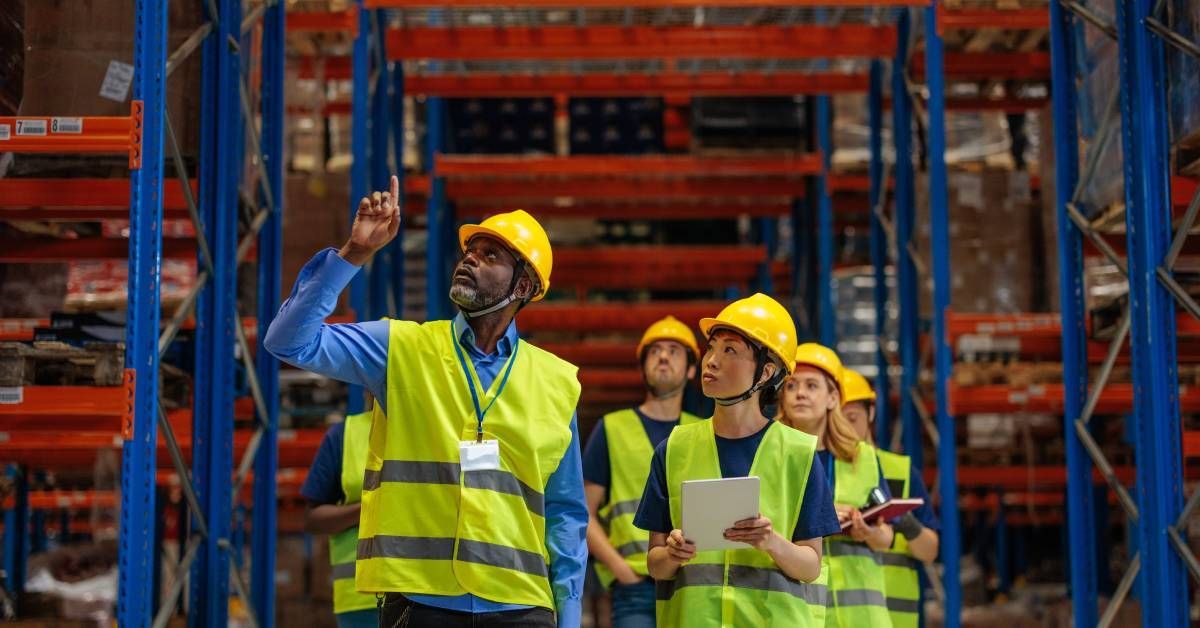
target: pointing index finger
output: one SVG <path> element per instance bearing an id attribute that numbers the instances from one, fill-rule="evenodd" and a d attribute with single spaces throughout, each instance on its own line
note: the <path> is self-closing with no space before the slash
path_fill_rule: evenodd
<path id="1" fill-rule="evenodd" d="M 392 199 L 395 203 L 399 204 L 399 185 L 398 178 L 396 175 L 392 175 L 390 182 L 390 190 Z"/>

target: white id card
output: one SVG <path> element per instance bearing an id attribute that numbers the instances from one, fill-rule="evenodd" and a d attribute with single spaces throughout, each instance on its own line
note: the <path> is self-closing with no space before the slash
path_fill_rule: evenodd
<path id="1" fill-rule="evenodd" d="M 460 441 L 459 449 L 461 470 L 465 472 L 472 471 L 497 470 L 501 469 L 498 441 L 494 440 L 484 440 L 480 442 L 472 440 L 470 441 Z"/>

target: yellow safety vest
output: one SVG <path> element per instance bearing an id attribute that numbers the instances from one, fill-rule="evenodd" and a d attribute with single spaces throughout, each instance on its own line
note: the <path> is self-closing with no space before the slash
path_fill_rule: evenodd
<path id="1" fill-rule="evenodd" d="M 504 377 L 498 377 L 479 400 L 482 408 L 496 398 L 483 424 L 484 439 L 499 441 L 500 469 L 462 471 L 459 462 L 459 442 L 475 440 L 477 423 L 468 385 L 456 354 L 454 332 L 450 321 L 418 323 L 393 320 L 390 324 L 386 420 L 376 422 L 371 434 L 363 492 L 356 580 L 358 591 L 453 596 L 469 594 L 500 603 L 556 608 L 549 580 L 549 557 L 546 547 L 545 488 L 572 441 L 570 422 L 580 393 L 576 367 L 521 340 L 514 348 L 510 375 L 500 397 L 496 396 Z M 480 391 L 477 375 L 468 359 L 465 366 Z"/>
<path id="2" fill-rule="evenodd" d="M 358 541 L 358 527 L 356 526 L 330 536 L 329 542 L 333 589 L 333 604 L 335 614 L 376 608 L 377 602 L 374 595 L 358 593 L 355 587 L 355 564 Z M 346 416 L 344 427 L 344 436 L 342 452 L 341 485 L 345 497 L 343 504 L 359 503 L 361 496 L 369 436 L 372 425 L 372 411 Z"/>
<path id="3" fill-rule="evenodd" d="M 660 626 L 689 628 L 783 626 L 821 626 L 824 622 L 824 608 L 828 591 L 823 579 L 807 584 L 783 574 L 768 553 L 747 546 L 743 549 L 698 552 L 694 559 L 681 566 L 674 579 L 657 581 L 657 619 Z M 790 539 L 797 523 L 816 447 L 815 437 L 776 423 L 771 423 L 754 457 L 749 475 L 760 477 L 760 509 L 781 536 Z M 672 527 L 682 526 L 682 482 L 688 480 L 722 478 L 712 421 L 701 421 L 690 425 L 677 427 L 669 437 L 666 452 L 666 471 Z"/>
<path id="4" fill-rule="evenodd" d="M 600 508 L 598 515 L 611 543 L 635 572 L 644 576 L 648 575 L 646 554 L 649 546 L 649 532 L 636 527 L 633 522 L 649 475 L 654 446 L 649 439 L 641 419 L 633 409 L 628 409 L 610 413 L 602 418 L 608 447 L 611 480 L 606 503 Z M 597 575 L 605 587 L 609 587 L 615 578 L 608 566 L 597 561 L 595 565 Z M 686 425 L 703 420 L 684 411 L 680 417 L 679 425 Z"/>
<path id="5" fill-rule="evenodd" d="M 881 555 L 865 544 L 853 540 L 847 535 L 826 536 L 823 558 L 828 573 L 830 592 L 830 611 L 826 617 L 826 625 L 847 628 L 862 626 L 885 627 L 892 626 L 886 605 L 884 576 L 881 566 Z M 860 440 L 855 461 L 850 463 L 834 458 L 835 484 L 834 503 L 861 507 L 867 503 L 870 490 L 879 485 L 879 468 L 874 447 Z"/>
<path id="6" fill-rule="evenodd" d="M 886 602 L 894 628 L 917 628 L 919 624 L 921 590 L 918 570 L 919 564 L 909 551 L 907 540 L 901 535 L 897 533 L 892 549 L 881 554 L 885 582 Z M 879 462 L 885 478 L 890 481 L 902 483 L 903 488 L 900 494 L 893 496 L 906 498 L 910 496 L 911 461 L 909 457 L 877 448 Z"/>

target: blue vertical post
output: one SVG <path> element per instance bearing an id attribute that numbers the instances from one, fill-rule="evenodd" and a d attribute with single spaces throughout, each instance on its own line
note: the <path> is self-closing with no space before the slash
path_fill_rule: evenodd
<path id="1" fill-rule="evenodd" d="M 166 3 L 138 0 L 136 7 L 133 100 L 142 102 L 141 167 L 131 171 L 125 368 L 128 383 L 131 374 L 134 391 L 132 424 L 123 426 L 121 505 L 119 527 L 119 572 L 117 621 L 123 626 L 146 625 L 153 613 L 154 528 L 159 356 L 157 348 L 160 318 L 160 287 L 163 168 L 164 93 L 167 25 Z"/>
<path id="2" fill-rule="evenodd" d="M 452 218 L 446 198 L 445 179 L 434 174 L 434 163 L 436 156 L 443 148 L 445 125 L 445 103 L 441 97 L 429 97 L 426 101 L 426 141 L 424 164 L 431 183 L 427 206 L 426 310 L 428 320 L 448 318 L 447 296 L 448 292 L 446 264 L 450 252 L 447 248 L 447 235 L 452 229 Z"/>
<path id="3" fill-rule="evenodd" d="M 1067 524 L 1072 542 L 1066 546 L 1069 557 L 1069 572 L 1073 611 L 1077 626 L 1091 626 L 1098 622 L 1096 565 L 1088 548 L 1094 547 L 1094 531 L 1089 523 L 1092 506 L 1092 462 L 1075 431 L 1075 421 L 1082 415 L 1088 392 L 1087 342 L 1083 276 L 1082 235 L 1068 217 L 1067 205 L 1071 200 L 1079 177 L 1075 65 L 1075 30 L 1069 12 L 1057 1 L 1050 4 L 1050 40 L 1051 44 L 1056 204 L 1061 316 L 1067 475 Z"/>
<path id="4" fill-rule="evenodd" d="M 28 497 L 29 485 L 25 470 L 14 464 L 8 464 L 6 473 L 13 483 L 13 506 L 4 513 L 4 528 L 3 565 L 6 576 L 6 590 L 13 595 L 22 594 L 27 574 L 27 562 L 29 551 L 28 535 L 30 523 Z"/>
<path id="5" fill-rule="evenodd" d="M 887 282 L 888 250 L 887 236 L 879 219 L 874 210 L 887 193 L 883 186 L 882 125 L 882 63 L 878 60 L 871 60 L 869 70 L 868 113 L 870 158 L 869 165 L 870 194 L 869 201 L 871 208 L 870 219 L 870 250 L 874 276 L 875 332 L 879 345 L 876 354 L 877 375 L 875 379 L 876 403 L 876 442 L 882 447 L 890 447 L 891 413 L 890 398 L 891 390 L 885 344 L 887 328 L 889 292 Z"/>
<path id="6" fill-rule="evenodd" d="M 393 92 L 391 97 L 392 135 L 391 147 L 393 156 L 392 171 L 399 179 L 399 185 L 401 192 L 401 209 L 403 217 L 397 235 L 390 244 L 392 259 L 391 269 L 392 273 L 391 289 L 393 295 L 394 317 L 404 318 L 405 282 L 405 264 L 404 241 L 408 219 L 407 208 L 407 199 L 404 193 L 405 188 L 403 155 L 405 143 L 404 122 L 404 98 L 405 94 L 403 64 L 395 61 L 392 71 Z"/>
<path id="7" fill-rule="evenodd" d="M 369 42 L 371 33 L 370 14 L 363 6 L 363 0 L 355 0 L 357 15 L 357 31 L 352 50 L 351 142 L 352 160 L 350 179 L 350 198 L 349 221 L 353 223 L 360 199 L 368 194 L 369 167 L 368 163 L 370 112 L 369 84 L 370 62 Z M 357 321 L 369 319 L 368 302 L 368 270 L 364 270 L 355 276 L 350 285 L 350 306 Z M 363 412 L 365 403 L 362 386 L 352 385 L 348 387 L 347 413 L 352 414 Z"/>
<path id="8" fill-rule="evenodd" d="M 934 286 L 932 335 L 936 394 L 936 421 L 939 437 L 938 464 L 942 520 L 941 553 L 944 566 L 945 608 L 945 627 L 955 628 L 961 624 L 961 584 L 959 580 L 961 545 L 956 465 L 956 439 L 954 419 L 948 412 L 948 383 L 952 375 L 951 354 L 946 325 L 946 316 L 950 303 L 950 274 L 945 123 L 945 112 L 943 42 L 937 27 L 938 4 L 934 1 L 926 10 L 925 22 L 926 72 L 928 90 L 929 188 L 932 252 L 932 271 Z"/>
<path id="9" fill-rule="evenodd" d="M 832 112 L 831 97 L 819 95 L 816 99 L 816 110 L 817 132 L 822 161 L 822 173 L 818 180 L 817 254 L 818 258 L 818 326 L 820 343 L 835 350 L 837 341 L 836 322 L 832 293 L 834 246 L 835 235 L 834 231 L 831 180 L 832 172 L 831 166 L 833 149 L 832 132 Z"/>
<path id="10" fill-rule="evenodd" d="M 213 257 L 213 275 L 199 295 L 197 311 L 193 444 L 193 479 L 209 531 L 192 566 L 189 598 L 192 602 L 188 620 L 191 627 L 226 625 L 228 612 L 230 557 L 227 545 L 230 541 L 231 524 L 233 455 L 234 325 L 242 323 L 236 318 L 236 262 L 237 214 L 231 209 L 238 207 L 242 157 L 245 139 L 240 104 L 241 56 L 231 43 L 240 40 L 241 0 L 218 0 L 219 18 L 213 35 L 205 44 L 201 159 L 199 167 L 201 221 Z"/>
<path id="11" fill-rule="evenodd" d="M 891 80 L 893 119 L 893 140 L 895 152 L 894 224 L 896 233 L 897 265 L 896 271 L 898 308 L 898 352 L 902 370 L 899 408 L 901 420 L 903 450 L 918 468 L 924 467 L 922 428 L 911 392 L 917 384 L 920 370 L 919 280 L 914 262 L 908 252 L 907 246 L 911 242 L 915 225 L 915 176 L 912 157 L 912 111 L 904 74 L 909 52 L 910 14 L 907 9 L 901 9 L 897 18 L 897 53 L 892 63 Z"/>
<path id="12" fill-rule="evenodd" d="M 757 229 L 760 241 L 764 247 L 766 259 L 760 264 L 756 274 L 756 291 L 766 294 L 774 294 L 774 280 L 772 270 L 772 263 L 778 245 L 777 218 L 763 217 L 757 220 Z"/>
<path id="13" fill-rule="evenodd" d="M 998 492 L 1000 502 L 995 521 L 995 566 L 998 583 L 998 592 L 1007 593 L 1011 590 L 1012 582 L 1010 540 L 1010 528 L 1007 522 L 1002 492 Z"/>
<path id="14" fill-rule="evenodd" d="M 284 104 L 286 17 L 286 3 L 275 3 L 264 14 L 262 41 L 262 96 L 261 101 L 263 166 L 275 205 L 258 238 L 257 316 L 258 338 L 263 338 L 279 306 L 281 276 L 284 161 Z M 267 427 L 255 459 L 253 494 L 252 549 L 250 595 L 260 628 L 270 628 L 275 622 L 275 588 L 277 496 L 279 386 L 278 381 L 279 363 L 268 351 L 259 350 L 256 355 L 256 369 L 268 416 L 264 417 Z M 265 205 L 267 199 L 260 193 L 259 202 Z"/>
<path id="15" fill-rule="evenodd" d="M 388 190 L 390 173 L 388 148 L 391 138 L 389 127 L 390 108 L 389 103 L 389 93 L 392 86 L 385 45 L 385 10 L 374 10 L 370 15 L 373 27 L 370 32 L 374 49 L 375 79 L 370 101 L 370 151 L 369 170 L 372 190 Z M 388 305 L 389 284 L 392 279 L 393 247 L 389 246 L 378 252 L 370 264 L 369 279 L 368 319 L 376 320 L 389 314 Z"/>
<path id="16" fill-rule="evenodd" d="M 791 233 L 791 256 L 790 260 L 791 278 L 791 299 L 796 308 L 791 314 L 796 322 L 798 338 L 805 338 L 808 334 L 808 330 L 802 327 L 802 321 L 808 318 L 807 313 L 803 316 L 800 308 L 806 308 L 808 301 L 805 286 L 805 267 L 802 263 L 808 253 L 806 246 L 808 228 L 805 222 L 804 210 L 805 198 L 793 198 L 791 204 L 790 210 Z"/>
<path id="17" fill-rule="evenodd" d="M 1117 3 L 1117 13 L 1124 164 L 1132 358 L 1136 436 L 1136 462 L 1143 591 L 1147 598 L 1142 600 L 1143 626 L 1182 626 L 1188 623 L 1188 591 L 1182 560 L 1165 533 L 1180 515 L 1183 504 L 1183 473 L 1177 372 L 1175 302 L 1156 276 L 1156 269 L 1162 264 L 1172 237 L 1166 91 L 1163 42 L 1145 27 L 1143 20 L 1154 12 L 1155 0 L 1129 0 Z"/>

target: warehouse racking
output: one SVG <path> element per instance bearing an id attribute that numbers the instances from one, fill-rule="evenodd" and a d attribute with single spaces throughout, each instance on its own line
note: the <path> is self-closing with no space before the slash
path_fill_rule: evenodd
<path id="1" fill-rule="evenodd" d="M 961 510 L 997 512 L 1000 530 L 1028 522 L 1005 505 L 1054 505 L 1042 488 L 1067 488 L 1066 525 L 1079 547 L 1094 547 L 1095 480 L 1106 482 L 1138 528 L 1140 556 L 1117 591 L 1124 598 L 1139 573 L 1145 625 L 1179 625 L 1186 619 L 1185 567 L 1200 574 L 1178 531 L 1200 499 L 1183 500 L 1183 456 L 1200 456 L 1200 436 L 1178 432 L 1180 413 L 1200 407 L 1196 393 L 1176 389 L 1176 336 L 1198 335 L 1195 321 L 1174 316 L 1170 270 L 1198 209 L 1193 183 L 1168 173 L 1160 16 L 1150 0 L 1126 2 L 1108 28 L 1122 53 L 1120 103 L 1126 159 L 1127 237 L 1093 236 L 1089 229 L 1060 229 L 1061 315 L 968 316 L 950 311 L 945 117 L 955 111 L 1040 109 L 1047 98 L 949 98 L 946 82 L 982 79 L 1045 80 L 1053 73 L 1059 225 L 1081 224 L 1072 192 L 1080 180 L 1075 137 L 1075 64 L 1079 20 L 1097 18 L 1085 4 L 1053 0 L 1046 9 L 951 9 L 915 0 L 842 3 L 840 11 L 812 8 L 813 3 L 724 2 L 723 7 L 777 10 L 778 24 L 705 26 L 647 26 L 679 6 L 670 1 L 640 3 L 636 19 L 626 2 L 594 0 L 572 3 L 580 22 L 565 29 L 524 17 L 562 5 L 552 0 L 521 0 L 496 11 L 503 26 L 466 27 L 458 2 L 438 5 L 412 0 L 358 0 L 349 12 L 288 14 L 286 31 L 346 32 L 354 39 L 350 57 L 296 58 L 299 76 L 352 83 L 350 101 L 326 103 L 323 114 L 352 116 L 351 218 L 358 198 L 401 173 L 405 96 L 424 97 L 424 173 L 404 177 L 406 231 L 355 280 L 349 303 L 359 320 L 400 315 L 405 306 L 405 237 L 424 231 L 426 238 L 424 283 L 427 318 L 447 317 L 445 298 L 454 223 L 522 201 L 553 217 L 684 220 L 748 216 L 756 222 L 756 245 L 656 245 L 556 249 L 556 284 L 574 289 L 579 303 L 546 303 L 521 314 L 521 329 L 551 338 L 543 346 L 583 366 L 584 406 L 596 413 L 634 400 L 642 380 L 624 368 L 634 345 L 626 341 L 586 339 L 585 332 L 635 332 L 667 313 L 692 321 L 719 309 L 719 301 L 587 302 L 587 291 L 620 288 L 713 288 L 734 294 L 757 288 L 788 295 L 811 336 L 834 346 L 832 282 L 834 222 L 842 211 L 834 192 L 867 192 L 879 339 L 886 337 L 888 265 L 895 269 L 899 318 L 897 356 L 880 341 L 878 373 L 899 372 L 899 382 L 877 378 L 880 398 L 900 400 L 894 420 L 880 403 L 879 442 L 895 441 L 921 465 L 926 432 L 938 451 L 926 472 L 941 495 L 958 495 L 960 487 L 998 488 L 991 496 L 941 500 L 943 557 L 962 555 Z M 108 131 L 83 143 L 22 147 L 53 152 L 130 150 L 129 129 L 141 126 L 141 164 L 129 181 L 90 181 L 86 197 L 54 180 L 0 180 L 0 218 L 7 220 L 118 217 L 128 197 L 131 219 L 127 386 L 91 401 L 76 391 L 26 389 L 24 404 L 0 407 L 0 416 L 28 422 L 0 445 L 3 460 L 34 466 L 51 450 L 80 465 L 113 442 L 111 433 L 56 434 L 37 430 L 73 430 L 100 417 L 124 420 L 121 541 L 123 547 L 120 621 L 145 625 L 152 615 L 154 483 L 193 478 L 192 599 L 191 625 L 224 625 L 234 490 L 225 491 L 235 455 L 254 461 L 253 504 L 275 504 L 280 467 L 304 466 L 320 434 L 277 432 L 276 362 L 259 354 L 254 398 L 235 403 L 223 364 L 252 355 L 235 310 L 233 269 L 250 247 L 236 238 L 236 221 L 216 209 L 237 204 L 240 169 L 208 166 L 243 162 L 241 133 L 254 127 L 242 52 L 249 27 L 262 18 L 261 181 L 257 190 L 258 332 L 264 330 L 278 304 L 285 11 L 276 3 L 255 4 L 242 21 L 213 19 L 167 60 L 161 7 L 139 0 L 138 110 L 127 119 L 95 121 Z M 464 156 L 445 153 L 446 98 L 562 96 L 816 96 L 816 144 L 799 157 L 603 156 Z M 196 217 L 204 289 L 196 298 L 199 350 L 194 411 L 159 412 L 156 397 L 160 322 L 156 268 L 161 256 L 195 256 L 192 243 L 161 238 L 151 227 L 160 217 Z M 972 412 L 1035 411 L 1063 414 L 1068 438 L 1067 467 L 957 467 L 955 417 Z M 161 81 L 145 68 L 169 67 L 204 44 L 206 129 L 198 182 L 162 179 L 164 112 Z M 1029 389 L 953 386 L 954 345 L 969 334 L 1020 339 L 1020 353 L 1062 357 L 1065 384 Z M 1126 258 L 1133 301 L 1111 350 L 1088 338 L 1080 281 L 1085 238 L 1094 242 L 1092 254 Z M 864 94 L 868 104 L 871 149 L 868 177 L 834 169 L 831 100 L 833 94 Z M 275 510 L 255 508 L 250 584 L 231 580 L 260 625 L 272 625 Z M 1051 31 L 1051 52 L 979 53 L 943 51 L 943 31 L 986 28 Z M 27 511 L 112 503 L 112 493 L 57 494 L 20 492 L 5 515 L 7 573 L 19 573 Z M 1105 464 L 1084 429 L 1090 414 L 1123 412 L 1133 407 L 1137 438 L 1136 468 Z M 933 263 L 921 270 L 914 252 L 914 118 L 928 133 Z M 1120 603 L 1098 617 L 1095 555 L 1068 549 L 1075 623 L 1086 626 L 1112 618 Z M 0 252 L 2 261 L 118 255 L 110 242 L 37 243 Z M 806 292 L 800 254 L 779 262 L 775 222 L 782 217 L 818 226 L 811 241 L 793 229 L 792 251 L 816 249 L 816 295 Z M 1105 387 L 1105 373 L 1089 388 L 1088 363 L 1111 369 L 1127 336 L 1135 384 Z M 958 626 L 962 603 L 957 560 L 947 560 L 941 579 L 947 626 Z M 919 305 L 923 269 L 933 278 L 932 328 L 923 335 Z M 920 393 L 923 338 L 933 359 L 935 390 L 930 400 Z M 895 160 L 885 166 L 882 128 L 889 107 Z M 739 56 L 732 68 L 703 68 L 689 60 Z M 233 430 L 234 409 L 262 424 L 255 432 Z M 22 338 L 34 323 L 11 322 L 0 329 L 5 337 Z M 220 0 L 217 16 L 242 14 L 240 0 Z M 1188 205 L 1176 237 L 1171 234 L 1172 205 Z M 583 15 L 605 9 L 621 16 L 593 25 Z M 362 394 L 350 392 L 349 411 L 360 411 Z M 196 439 L 171 435 L 194 423 Z M 620 59 L 629 64 L 611 68 L 596 60 Z M 927 95 L 912 88 L 916 77 L 926 81 Z M 182 465 L 190 443 L 193 472 Z M 1124 488 L 1137 475 L 1136 497 Z M 1200 353 L 1180 344 L 1179 356 Z"/>

